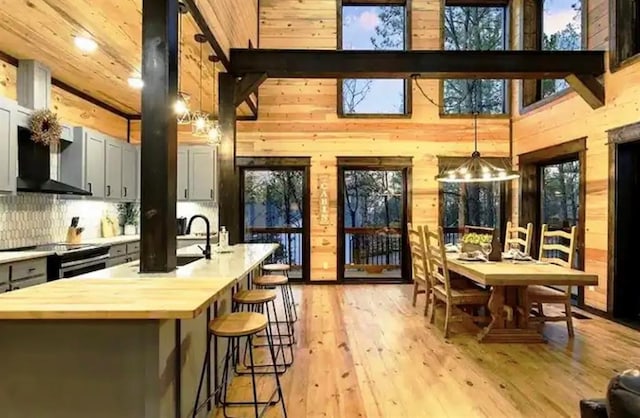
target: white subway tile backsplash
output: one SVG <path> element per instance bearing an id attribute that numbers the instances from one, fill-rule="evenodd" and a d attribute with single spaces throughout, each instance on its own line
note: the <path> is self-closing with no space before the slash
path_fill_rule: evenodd
<path id="1" fill-rule="evenodd" d="M 92 238 L 101 237 L 100 220 L 104 215 L 117 215 L 117 203 L 88 200 L 79 200 L 64 198 L 54 195 L 22 193 L 12 196 L 0 196 L 0 249 L 4 249 L 36 245 L 54 242 L 62 242 L 66 237 L 67 230 L 73 216 L 80 216 L 79 226 L 84 227 L 83 238 Z M 190 217 L 195 214 L 203 214 L 211 220 L 211 227 L 214 232 L 218 227 L 218 215 L 217 206 L 212 202 L 178 202 L 177 209 L 178 216 Z M 204 223 L 198 222 L 193 224 L 193 232 L 204 232 L 205 228 Z"/>

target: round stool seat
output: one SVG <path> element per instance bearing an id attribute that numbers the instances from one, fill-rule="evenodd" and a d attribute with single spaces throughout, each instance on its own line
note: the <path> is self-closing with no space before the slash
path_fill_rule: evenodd
<path id="1" fill-rule="evenodd" d="M 253 279 L 253 284 L 261 286 L 270 286 L 283 285 L 288 283 L 288 279 L 286 276 L 276 275 L 263 275 Z"/>
<path id="2" fill-rule="evenodd" d="M 220 337 L 239 337 L 252 335 L 267 328 L 267 317 L 263 314 L 251 312 L 234 312 L 216 318 L 210 322 L 209 327 L 213 334 Z"/>
<path id="3" fill-rule="evenodd" d="M 262 304 L 276 299 L 276 292 L 272 290 L 264 289 L 255 289 L 251 290 L 243 290 L 238 292 L 234 294 L 233 299 L 235 302 L 245 304 Z"/>
<path id="4" fill-rule="evenodd" d="M 263 271 L 271 271 L 269 272 L 278 271 L 287 271 L 290 269 L 290 265 L 286 264 L 266 264 L 262 267 Z"/>

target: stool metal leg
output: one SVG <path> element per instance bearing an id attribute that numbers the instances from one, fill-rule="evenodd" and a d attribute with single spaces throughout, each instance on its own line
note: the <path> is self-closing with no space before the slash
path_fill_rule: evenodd
<path id="1" fill-rule="evenodd" d="M 278 372 L 277 373 L 276 357 L 274 353 L 273 335 L 270 327 L 268 325 L 267 330 L 267 338 L 271 355 L 274 372 L 279 399 L 282 404 L 284 418 L 287 418 L 287 413 L 286 406 L 283 394 Z M 275 303 L 273 307 L 275 313 Z M 284 360 L 284 353 L 283 358 Z"/>
<path id="2" fill-rule="evenodd" d="M 202 369 L 195 401 L 193 411 L 193 418 L 196 418 L 197 414 L 202 407 L 202 406 L 206 405 L 208 401 L 212 397 L 209 393 L 207 398 L 203 401 L 202 405 L 199 405 L 199 400 L 200 394 L 202 390 L 202 386 L 204 385 L 204 379 L 207 367 L 207 365 L 210 361 L 211 334 L 207 336 L 208 343 Z"/>

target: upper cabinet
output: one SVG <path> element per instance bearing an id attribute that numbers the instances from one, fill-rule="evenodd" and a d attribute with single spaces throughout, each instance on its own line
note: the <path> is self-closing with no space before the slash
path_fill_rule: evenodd
<path id="1" fill-rule="evenodd" d="M 123 192 L 122 188 L 123 172 L 123 146 L 124 142 L 115 140 L 107 139 L 105 142 L 105 154 L 106 158 L 105 165 L 105 197 L 108 199 L 121 199 Z"/>
<path id="2" fill-rule="evenodd" d="M 104 198 L 105 194 L 105 144 L 106 140 L 105 136 L 98 132 L 81 127 L 75 127 L 73 130 L 73 142 L 61 145 L 60 154 L 60 177 L 61 181 L 88 191 L 92 193 L 92 197 L 100 198 Z"/>
<path id="3" fill-rule="evenodd" d="M 122 200 L 131 201 L 138 199 L 138 160 L 139 162 L 138 153 L 138 147 L 127 143 L 122 143 L 122 158 L 121 162 L 122 172 L 122 177 L 121 184 L 122 182 L 121 196 Z"/>
<path id="4" fill-rule="evenodd" d="M 17 136 L 17 130 L 15 127 L 15 103 L 10 101 L 6 100 L 0 98 L 0 193 L 11 193 L 15 190 L 16 168 Z"/>
<path id="5" fill-rule="evenodd" d="M 204 146 L 180 146 L 178 151 L 177 160 L 177 200 L 200 201 L 208 201 L 215 200 L 217 188 L 216 184 L 216 153 L 214 147 Z"/>

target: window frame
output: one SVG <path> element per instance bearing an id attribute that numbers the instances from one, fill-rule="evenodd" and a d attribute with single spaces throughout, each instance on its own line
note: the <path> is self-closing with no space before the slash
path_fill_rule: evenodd
<path id="1" fill-rule="evenodd" d="M 534 80 L 522 80 L 520 92 L 520 114 L 524 114 L 564 96 L 574 90 L 569 86 L 557 91 L 546 97 L 542 98 L 542 79 Z M 524 6 L 520 21 L 521 33 L 521 41 L 526 43 L 532 41 L 524 39 L 527 36 L 523 30 L 529 19 L 534 19 L 535 27 L 535 33 L 528 36 L 535 36 L 534 48 L 521 48 L 526 49 L 542 50 L 542 42 L 544 34 L 544 23 L 543 19 L 544 11 L 544 0 L 535 1 L 535 15 L 531 16 L 528 12 L 530 9 Z M 581 50 L 589 50 L 588 41 L 588 0 L 580 0 L 581 4 Z M 530 86 L 535 85 L 535 93 L 533 98 L 528 101 L 524 93 L 524 89 L 527 84 Z"/>
<path id="2" fill-rule="evenodd" d="M 445 40 L 445 11 L 446 7 L 486 7 L 495 8 L 502 7 L 504 10 L 503 14 L 504 16 L 503 26 L 504 32 L 504 50 L 511 50 L 511 9 L 510 2 L 498 0 L 446 0 L 443 5 L 441 14 L 440 35 L 440 49 L 445 50 L 444 46 Z M 501 113 L 482 113 L 478 112 L 477 117 L 491 119 L 509 119 L 511 115 L 512 80 L 506 78 L 504 88 L 504 111 Z M 440 118 L 451 119 L 470 119 L 474 118 L 474 113 L 444 113 L 444 89 L 445 79 L 439 79 L 439 114 Z"/>
<path id="3" fill-rule="evenodd" d="M 389 6 L 402 6 L 405 10 L 405 34 L 404 38 L 405 46 L 404 51 L 409 51 L 412 49 L 411 40 L 412 36 L 411 13 L 411 0 L 336 0 L 337 20 L 337 39 L 336 50 L 342 50 L 343 41 L 342 24 L 343 6 L 368 6 L 372 7 Z M 412 78 L 404 78 L 404 113 L 345 113 L 343 103 L 343 78 L 337 78 L 337 114 L 339 118 L 371 118 L 398 119 L 411 118 L 412 114 Z"/>
<path id="4" fill-rule="evenodd" d="M 499 183 L 500 191 L 500 207 L 498 211 L 499 214 L 500 224 L 494 227 L 498 229 L 501 244 L 507 223 L 512 211 L 512 202 L 511 195 L 512 189 L 509 181 L 503 181 Z M 438 168 L 439 172 L 452 166 L 458 166 L 469 158 L 466 157 L 438 156 Z M 444 192 L 442 183 L 438 182 L 438 225 L 442 227 L 446 235 L 447 231 L 443 224 L 444 216 Z M 484 157 L 482 158 L 494 164 L 500 164 L 508 160 L 508 157 Z M 457 233 L 462 233 L 464 226 L 459 224 Z"/>
<path id="5" fill-rule="evenodd" d="M 621 52 L 621 44 L 625 43 L 629 43 L 634 31 L 634 27 L 629 23 L 625 21 L 621 26 L 618 17 L 625 14 L 623 8 L 630 8 L 631 0 L 609 0 L 609 56 L 610 72 L 613 73 L 619 70 L 635 63 L 640 62 L 640 44 L 636 53 L 624 58 L 620 58 Z M 640 30 L 640 22 L 636 22 L 635 31 Z M 626 23 L 630 26 L 625 27 Z"/>

